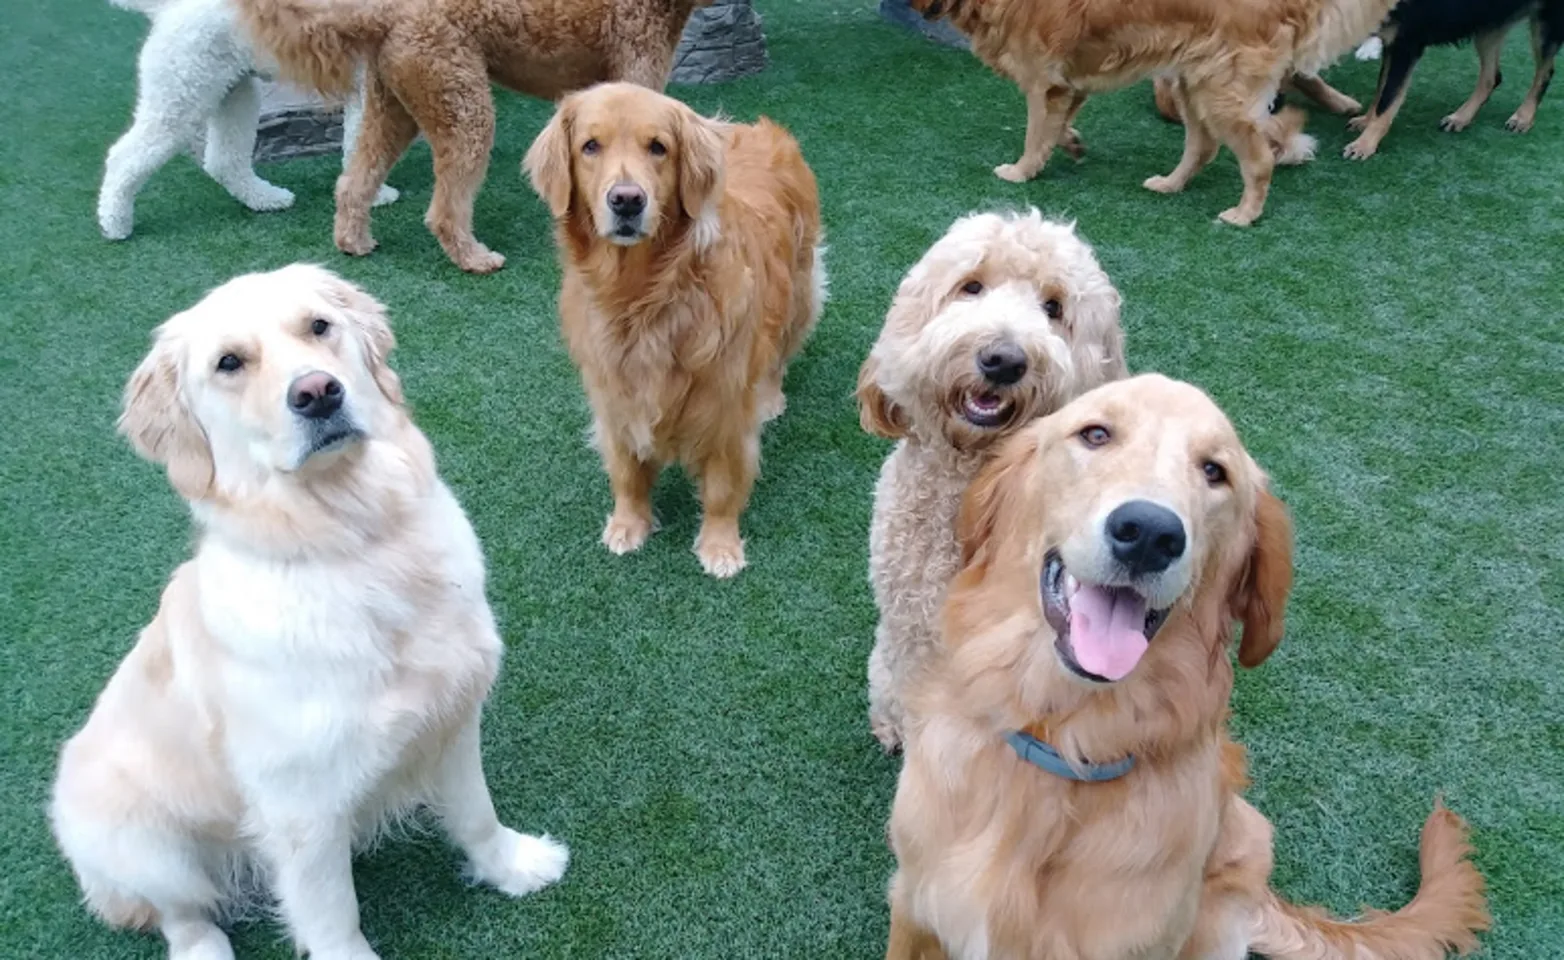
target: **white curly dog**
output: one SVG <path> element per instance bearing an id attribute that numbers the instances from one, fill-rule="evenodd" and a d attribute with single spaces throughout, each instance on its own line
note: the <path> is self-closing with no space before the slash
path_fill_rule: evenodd
<path id="1" fill-rule="evenodd" d="M 133 231 L 135 195 L 147 180 L 174 156 L 190 148 L 200 154 L 204 170 L 242 204 L 255 212 L 286 209 L 294 203 L 294 194 L 259 177 L 252 166 L 260 109 L 259 80 L 276 72 L 269 56 L 256 48 L 240 26 L 231 0 L 110 0 L 115 6 L 143 13 L 151 19 L 151 30 L 139 54 L 137 102 L 132 126 L 109 150 L 98 205 L 98 222 L 105 237 L 116 240 L 128 238 Z M 344 106 L 344 164 L 351 155 L 361 111 L 361 95 L 356 90 Z M 376 206 L 392 202 L 399 196 L 395 189 L 384 185 L 375 199 Z"/>
<path id="2" fill-rule="evenodd" d="M 1048 221 L 1032 209 L 1025 213 L 984 213 L 959 219 L 909 271 L 895 296 L 878 339 L 861 369 L 857 392 L 862 426 L 869 432 L 899 441 L 883 465 L 875 493 L 870 538 L 870 578 L 880 617 L 868 669 L 871 730 L 889 752 L 902 744 L 903 690 L 939 642 L 939 617 L 948 584 L 961 565 L 954 525 L 964 492 L 997 441 L 1091 388 L 1125 375 L 1118 293 L 1073 224 Z"/>

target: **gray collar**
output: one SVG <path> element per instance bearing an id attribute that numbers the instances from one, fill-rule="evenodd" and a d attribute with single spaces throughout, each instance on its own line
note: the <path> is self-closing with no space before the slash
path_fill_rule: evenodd
<path id="1" fill-rule="evenodd" d="M 1081 782 L 1101 782 L 1114 780 L 1124 776 L 1134 767 L 1135 757 L 1130 755 L 1112 763 L 1105 764 L 1087 763 L 1078 768 L 1070 764 L 1050 745 L 1023 731 L 1011 731 L 1004 734 L 1006 740 L 1021 759 L 1039 768 L 1064 779 Z"/>

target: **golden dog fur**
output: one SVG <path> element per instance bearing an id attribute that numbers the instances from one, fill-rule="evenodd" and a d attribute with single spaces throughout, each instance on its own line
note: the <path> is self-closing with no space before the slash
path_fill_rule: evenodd
<path id="1" fill-rule="evenodd" d="M 388 172 L 421 131 L 429 141 L 433 154 L 436 183 L 426 222 L 452 261 L 467 272 L 488 273 L 503 267 L 504 257 L 479 242 L 472 232 L 473 204 L 487 170 L 496 121 L 489 82 L 550 100 L 600 81 L 625 80 L 661 91 L 671 70 L 673 53 L 691 12 L 708 0 L 234 0 L 244 21 L 261 45 L 277 58 L 286 76 L 326 93 L 345 94 L 353 85 L 355 64 L 368 60 L 358 146 L 337 186 L 335 242 L 343 252 L 363 256 L 376 248 L 369 227 L 371 205 Z"/>
<path id="2" fill-rule="evenodd" d="M 762 423 L 782 413 L 784 370 L 817 321 L 825 293 L 817 186 L 794 138 L 766 118 L 750 126 L 710 120 L 667 96 L 628 84 L 605 84 L 568 96 L 525 156 L 525 170 L 555 219 L 563 273 L 560 309 L 564 338 L 581 376 L 595 418 L 594 433 L 615 498 L 601 541 L 618 555 L 637 549 L 654 528 L 650 491 L 662 466 L 681 462 L 698 482 L 704 516 L 695 548 L 705 570 L 716 577 L 734 576 L 746 563 L 738 522 L 758 473 Z M 629 189 L 645 204 L 632 226 L 615 220 L 610 194 Z"/>
<path id="3" fill-rule="evenodd" d="M 949 589 L 942 655 L 910 696 L 906 757 L 889 830 L 900 868 L 892 884 L 889 960 L 1242 960 L 1249 950 L 1279 960 L 1428 960 L 1476 947 L 1474 931 L 1488 926 L 1482 879 L 1470 862 L 1465 824 L 1439 803 L 1423 828 L 1421 891 L 1403 910 L 1344 924 L 1286 903 L 1268 888 L 1272 862 L 1271 826 L 1244 798 L 1244 751 L 1227 739 L 1226 720 L 1234 673 L 1228 655 L 1235 620 L 1244 624 L 1237 660 L 1257 667 L 1279 644 L 1292 573 L 1290 520 L 1225 417 L 1198 389 L 1152 375 L 1101 386 L 1010 439 L 968 490 L 959 525 L 965 567 Z M 1043 573 L 1062 562 L 1086 585 L 1094 552 L 1106 551 L 1104 514 L 1127 497 L 1147 497 L 1179 513 L 1188 537 L 1181 560 L 1146 588 L 1168 612 L 1137 664 L 1116 683 L 1089 681 L 1066 666 L 1071 634 L 1052 627 Z M 1084 784 L 1042 770 L 1020 759 L 1002 736 L 1024 730 L 1054 746 L 1071 765 L 1135 757 L 1134 768 L 1117 780 Z"/>
<path id="4" fill-rule="evenodd" d="M 1244 183 L 1242 199 L 1219 218 L 1234 225 L 1249 225 L 1262 214 L 1277 158 L 1296 163 L 1312 156 L 1313 142 L 1301 134 L 1302 117 L 1292 110 L 1273 117 L 1268 109 L 1283 80 L 1294 74 L 1312 76 L 1376 29 L 1396 0 L 1066 0 L 1044 3 L 1033 0 L 911 0 L 911 6 L 928 17 L 944 16 L 971 40 L 974 53 L 993 69 L 1017 82 L 1026 97 L 1029 115 L 1022 158 L 994 170 L 999 177 L 1019 183 L 1037 176 L 1089 95 L 1120 88 L 1157 73 L 1172 76 L 1179 114 L 1197 122 L 1187 123 L 1184 155 L 1173 172 L 1145 180 L 1146 188 L 1163 193 L 1179 192 L 1226 144 L 1237 156 Z"/>
<path id="5" fill-rule="evenodd" d="M 889 752 L 901 746 L 902 689 L 938 645 L 940 612 L 949 580 L 960 567 L 954 524 L 964 491 L 1000 440 L 1090 388 L 1125 375 L 1119 294 L 1074 224 L 1046 221 L 1035 209 L 1022 214 L 981 213 L 958 219 L 909 271 L 899 287 L 880 335 L 860 371 L 857 392 L 861 423 L 867 431 L 898 442 L 884 463 L 876 486 L 870 535 L 869 573 L 879 614 L 868 670 L 870 730 Z M 1018 351 L 1025 368 L 1010 382 L 997 382 L 984 374 L 980 364 L 1001 349 Z M 992 411 L 972 409 L 976 399 L 995 406 Z"/>

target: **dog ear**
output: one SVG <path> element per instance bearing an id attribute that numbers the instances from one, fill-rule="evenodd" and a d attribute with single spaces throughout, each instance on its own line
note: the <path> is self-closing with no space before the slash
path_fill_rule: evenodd
<path id="1" fill-rule="evenodd" d="M 529 148 L 523 160 L 523 167 L 536 193 L 545 201 L 554 219 L 563 218 L 569 211 L 573 190 L 572 176 L 571 119 L 574 113 L 575 97 L 566 96 L 560 103 L 554 115 Z"/>
<path id="2" fill-rule="evenodd" d="M 697 221 L 713 218 L 715 205 L 720 198 L 723 185 L 725 146 L 723 138 L 715 123 L 686 108 L 682 113 L 679 140 L 679 185 L 682 209 L 686 216 Z"/>
<path id="3" fill-rule="evenodd" d="M 1232 605 L 1235 616 L 1243 622 L 1243 629 L 1238 654 L 1238 663 L 1247 668 L 1257 667 L 1275 651 L 1283 638 L 1285 609 L 1293 577 L 1292 540 L 1292 525 L 1285 507 L 1278 498 L 1267 490 L 1262 490 L 1256 503 L 1255 518 L 1255 540 Z"/>
<path id="4" fill-rule="evenodd" d="M 1003 441 L 998 451 L 966 489 L 958 515 L 956 533 L 961 551 L 961 566 L 965 568 L 989 556 L 988 545 L 1002 516 L 1008 512 L 1011 504 L 1018 496 L 1018 487 L 1028 466 L 1036 460 L 1041 445 L 1037 430 L 1029 427 Z"/>
<path id="5" fill-rule="evenodd" d="M 907 426 L 905 412 L 886 395 L 877 380 L 878 362 L 872 352 L 865 360 L 860 371 L 855 392 L 859 407 L 861 427 L 864 431 L 888 439 L 899 439 L 906 436 Z"/>
<path id="6" fill-rule="evenodd" d="M 388 358 L 397 343 L 389 325 L 385 306 L 361 288 L 333 274 L 327 273 L 325 296 L 328 301 L 345 315 L 364 352 L 367 365 L 376 384 L 386 398 L 395 405 L 403 405 L 405 399 L 399 376 L 389 365 Z"/>
<path id="7" fill-rule="evenodd" d="M 117 426 L 139 455 L 150 461 L 165 466 L 171 484 L 186 500 L 199 501 L 211 494 L 215 473 L 215 466 L 207 437 L 180 395 L 178 349 L 170 336 L 159 329 L 151 350 L 132 375 L 124 390 L 122 411 Z"/>

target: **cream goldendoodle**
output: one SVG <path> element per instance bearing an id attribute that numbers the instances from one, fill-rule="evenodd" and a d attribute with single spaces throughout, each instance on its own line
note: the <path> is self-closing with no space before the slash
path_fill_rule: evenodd
<path id="1" fill-rule="evenodd" d="M 882 467 L 876 490 L 870 540 L 870 576 L 880 617 L 868 666 L 871 729 L 888 751 L 900 746 L 903 685 L 938 639 L 938 613 L 960 558 L 953 527 L 962 494 L 996 440 L 1097 385 L 1125 375 L 1117 291 L 1071 223 L 1050 222 L 1034 210 L 1021 214 L 982 213 L 959 219 L 906 275 L 895 297 L 879 337 L 861 370 L 857 393 L 862 424 L 867 431 L 900 441 Z"/>

